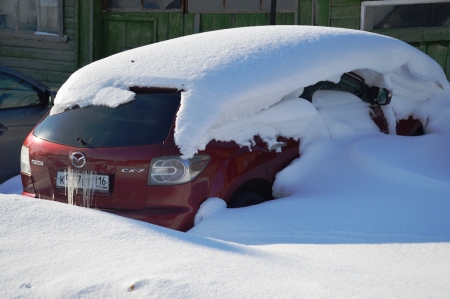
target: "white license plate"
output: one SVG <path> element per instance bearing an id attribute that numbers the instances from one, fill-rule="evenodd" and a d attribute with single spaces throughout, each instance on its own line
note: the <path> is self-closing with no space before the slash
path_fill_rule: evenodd
<path id="1" fill-rule="evenodd" d="M 105 192 L 109 191 L 109 175 L 103 175 L 93 174 L 92 177 L 93 180 L 92 185 L 93 189 L 97 191 L 101 191 Z M 80 188 L 86 187 L 90 185 L 90 181 L 91 175 L 82 173 L 74 173 L 75 184 Z M 64 188 L 67 187 L 68 173 L 63 171 L 58 171 L 56 179 L 56 186 Z"/>

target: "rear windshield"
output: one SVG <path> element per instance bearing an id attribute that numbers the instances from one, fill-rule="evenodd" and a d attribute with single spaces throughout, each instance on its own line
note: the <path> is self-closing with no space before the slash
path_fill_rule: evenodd
<path id="1" fill-rule="evenodd" d="M 147 93 L 145 94 L 137 94 L 135 100 L 115 108 L 104 106 L 92 106 L 85 108 L 75 108 L 56 115 L 49 115 L 34 129 L 34 135 L 45 140 L 64 145 L 79 147 L 117 147 L 147 145 L 161 143 L 166 139 L 180 103 L 180 93 Z"/>

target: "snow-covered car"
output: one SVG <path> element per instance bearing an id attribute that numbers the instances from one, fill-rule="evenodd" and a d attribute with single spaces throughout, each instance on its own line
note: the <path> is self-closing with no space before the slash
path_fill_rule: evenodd
<path id="1" fill-rule="evenodd" d="M 51 104 L 56 92 L 37 81 L 21 73 L 6 67 L 0 65 L 0 184 L 10 178 L 19 174 L 20 170 L 20 149 L 24 140 L 28 134 L 38 122 L 50 109 Z"/>
<path id="2" fill-rule="evenodd" d="M 279 26 L 232 29 L 180 38 L 124 52 L 91 64 L 73 74 L 60 90 L 50 114 L 42 120 L 24 142 L 21 154 L 21 174 L 24 190 L 23 195 L 101 209 L 116 214 L 184 231 L 192 227 L 197 209 L 209 197 L 221 197 L 232 207 L 243 207 L 272 199 L 272 185 L 278 172 L 299 156 L 299 149 L 313 139 L 336 134 L 348 134 L 354 123 L 362 124 L 361 129 L 393 134 L 415 135 L 423 132 L 423 119 L 413 113 L 399 116 L 389 101 L 397 97 L 399 103 L 404 93 L 413 93 L 418 98 L 446 84 L 446 78 L 436 81 L 436 75 L 428 79 L 427 72 L 437 67 L 428 56 L 397 40 L 359 31 L 295 26 Z M 322 108 L 338 114 L 341 108 L 353 117 L 327 127 L 327 119 L 315 117 Z M 408 76 L 408 82 L 421 81 L 419 92 L 405 83 L 402 76 Z"/>

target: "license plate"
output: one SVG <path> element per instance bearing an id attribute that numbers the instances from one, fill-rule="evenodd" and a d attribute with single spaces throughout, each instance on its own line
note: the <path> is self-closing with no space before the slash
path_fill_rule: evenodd
<path id="1" fill-rule="evenodd" d="M 109 175 L 104 175 L 92 174 L 94 175 L 83 173 L 73 173 L 75 183 L 79 188 L 83 188 L 88 187 L 90 184 L 94 190 L 98 191 L 109 192 Z M 56 186 L 62 188 L 67 187 L 68 177 L 68 173 L 63 171 L 58 171 L 56 179 Z M 92 178 L 93 181 L 91 185 L 90 179 Z"/>

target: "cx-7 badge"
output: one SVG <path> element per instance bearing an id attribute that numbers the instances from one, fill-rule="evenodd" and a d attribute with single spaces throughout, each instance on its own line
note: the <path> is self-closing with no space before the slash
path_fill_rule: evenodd
<path id="1" fill-rule="evenodd" d="M 133 169 L 125 168 L 121 170 L 121 172 L 126 173 L 140 173 L 144 171 L 146 169 Z"/>

